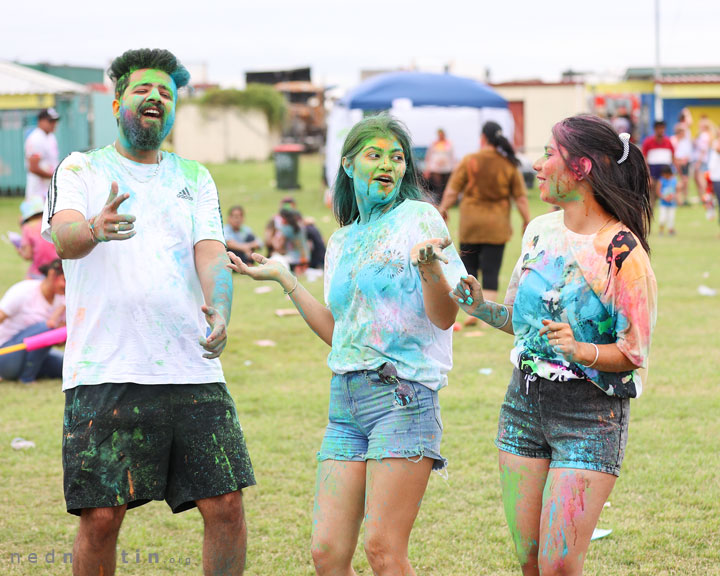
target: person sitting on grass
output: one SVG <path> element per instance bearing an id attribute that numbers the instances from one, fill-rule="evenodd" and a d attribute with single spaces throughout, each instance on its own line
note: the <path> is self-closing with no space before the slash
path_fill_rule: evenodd
<path id="1" fill-rule="evenodd" d="M 65 324 L 65 279 L 61 261 L 57 258 L 51 262 L 40 267 L 42 279 L 26 279 L 10 287 L 0 301 L 0 348 L 21 344 L 24 339 L 59 327 Z M 8 380 L 18 380 L 29 384 L 38 379 L 62 378 L 63 352 L 49 346 L 31 351 L 21 350 L 0 356 L 0 378 Z"/>
<path id="2" fill-rule="evenodd" d="M 261 245 L 253 233 L 249 226 L 244 224 L 245 213 L 242 206 L 237 205 L 231 207 L 228 213 L 228 220 L 223 230 L 227 249 L 239 257 L 246 263 L 251 263 L 250 255 L 261 248 Z"/>
<path id="3" fill-rule="evenodd" d="M 328 363 L 331 369 L 329 421 L 320 450 L 311 549 L 317 575 L 354 575 L 351 564 L 361 525 L 365 518 L 365 550 L 374 575 L 415 575 L 408 559 L 408 541 L 432 469 L 442 470 L 447 463 L 440 453 L 442 430 L 437 391 L 447 384 L 447 373 L 451 367 L 452 328 L 458 308 L 449 296 L 450 287 L 466 272 L 442 218 L 434 206 L 419 200 L 422 195 L 407 129 L 386 114 L 364 119 L 351 129 L 342 148 L 342 162 L 335 181 L 334 212 L 340 227 L 328 241 L 324 276 L 326 305 L 319 303 L 287 268 L 258 254 L 252 255 L 258 265 L 250 268 L 230 252 L 231 268 L 256 280 L 272 280 L 280 283 L 313 331 L 331 347 Z"/>
<path id="4" fill-rule="evenodd" d="M 39 196 L 32 196 L 21 203 L 20 209 L 22 218 L 20 243 L 17 249 L 19 254 L 23 259 L 31 261 L 27 274 L 27 278 L 42 279 L 44 276 L 39 268 L 58 258 L 54 244 L 42 238 L 41 233 L 42 218 L 44 202 Z"/>

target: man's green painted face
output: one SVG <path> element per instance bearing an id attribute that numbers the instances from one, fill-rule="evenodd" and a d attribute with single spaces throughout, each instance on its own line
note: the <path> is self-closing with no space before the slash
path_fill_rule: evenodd
<path id="1" fill-rule="evenodd" d="M 141 150 L 158 149 L 174 125 L 177 89 L 174 81 L 167 73 L 153 69 L 141 69 L 130 73 L 128 85 L 123 94 L 114 103 L 115 114 L 118 119 L 123 143 L 126 147 Z"/>

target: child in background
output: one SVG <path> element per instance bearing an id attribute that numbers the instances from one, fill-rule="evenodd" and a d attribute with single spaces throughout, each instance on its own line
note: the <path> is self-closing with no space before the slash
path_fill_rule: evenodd
<path id="1" fill-rule="evenodd" d="M 35 196 L 23 201 L 20 206 L 21 216 L 21 239 L 17 251 L 21 257 L 32 262 L 25 278 L 32 279 L 40 279 L 45 278 L 39 268 L 58 258 L 54 244 L 41 237 L 41 230 L 44 202 L 42 198 Z"/>
<path id="2" fill-rule="evenodd" d="M 245 214 L 242 206 L 237 205 L 231 207 L 228 212 L 228 220 L 223 230 L 226 243 L 228 250 L 234 253 L 246 263 L 251 263 L 252 259 L 250 257 L 251 253 L 261 248 L 261 243 L 257 240 L 251 229 L 244 222 Z"/>
<path id="3" fill-rule="evenodd" d="M 662 167 L 660 174 L 660 205 L 658 218 L 659 230 L 660 235 L 664 234 L 666 224 L 670 236 L 675 235 L 675 230 L 674 226 L 677 203 L 677 179 L 673 173 L 672 168 L 668 165 Z"/>

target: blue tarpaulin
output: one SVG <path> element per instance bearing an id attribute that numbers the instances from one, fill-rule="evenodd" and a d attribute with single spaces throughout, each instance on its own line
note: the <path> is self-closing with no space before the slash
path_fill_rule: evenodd
<path id="1" fill-rule="evenodd" d="M 414 106 L 455 106 L 481 108 L 489 107 L 496 108 L 507 108 L 507 101 L 490 87 L 475 80 L 452 75 L 414 72 L 395 72 L 372 77 L 347 93 L 340 103 L 349 109 L 378 110 L 390 109 L 394 100 L 401 99 L 409 99 Z"/>

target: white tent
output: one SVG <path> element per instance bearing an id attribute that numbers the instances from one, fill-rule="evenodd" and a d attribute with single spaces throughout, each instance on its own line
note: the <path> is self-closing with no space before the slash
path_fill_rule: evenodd
<path id="1" fill-rule="evenodd" d="M 506 101 L 489 87 L 473 80 L 445 74 L 435 74 L 400 72 L 373 77 L 349 92 L 330 112 L 327 124 L 326 157 L 326 179 L 332 185 L 340 162 L 342 145 L 351 127 L 365 116 L 366 112 L 385 110 L 408 126 L 415 148 L 427 148 L 436 138 L 437 129 L 442 128 L 453 145 L 457 162 L 467 154 L 477 151 L 481 128 L 486 121 L 492 120 L 500 124 L 508 139 L 512 141 L 514 123 Z"/>

